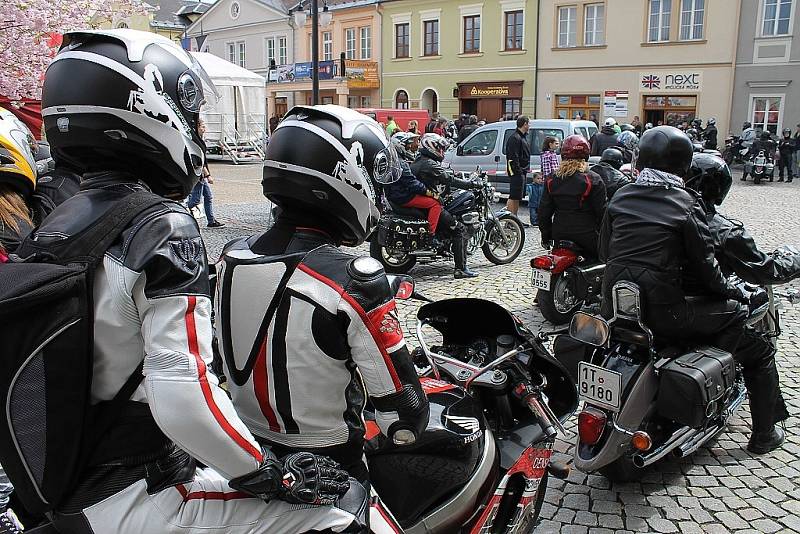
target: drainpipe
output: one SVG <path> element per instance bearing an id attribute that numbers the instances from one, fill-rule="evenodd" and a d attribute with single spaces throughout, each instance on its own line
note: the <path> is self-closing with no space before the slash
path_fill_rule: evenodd
<path id="1" fill-rule="evenodd" d="M 537 116 L 538 108 L 538 90 L 539 78 L 538 80 L 539 46 L 540 19 L 541 5 L 541 1 L 539 0 L 536 3 L 537 7 L 536 28 L 535 60 L 534 71 L 534 91 L 533 118 L 534 120 Z"/>

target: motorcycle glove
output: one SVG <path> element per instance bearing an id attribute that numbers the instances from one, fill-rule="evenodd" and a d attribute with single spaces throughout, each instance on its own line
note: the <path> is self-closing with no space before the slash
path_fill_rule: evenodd
<path id="1" fill-rule="evenodd" d="M 279 459 L 269 453 L 265 453 L 265 460 L 257 470 L 229 481 L 229 487 L 253 495 L 267 502 L 276 498 L 292 504 L 331 505 L 348 491 L 349 487 L 348 473 L 340 468 L 339 464 L 327 457 L 305 452 L 297 452 Z"/>

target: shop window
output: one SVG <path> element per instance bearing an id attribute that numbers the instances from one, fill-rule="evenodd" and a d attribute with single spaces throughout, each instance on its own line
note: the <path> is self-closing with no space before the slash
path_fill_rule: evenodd
<path id="1" fill-rule="evenodd" d="M 476 53 L 480 52 L 480 16 L 477 15 L 463 17 L 464 30 L 463 51 L 465 53 Z"/>
<path id="2" fill-rule="evenodd" d="M 751 122 L 754 128 L 768 131 L 773 134 L 777 135 L 781 123 L 782 97 L 778 96 L 766 96 L 762 97 L 752 97 L 751 110 L 752 108 Z"/>
<path id="3" fill-rule="evenodd" d="M 650 0 L 648 23 L 648 42 L 660 42 L 669 40 L 670 32 L 670 22 L 671 16 L 672 0 Z"/>
<path id="4" fill-rule="evenodd" d="M 558 8 L 558 48 L 577 47 L 577 6 L 565 6 Z"/>
<path id="5" fill-rule="evenodd" d="M 371 48 L 372 44 L 371 37 L 371 27 L 368 26 L 359 28 L 360 38 L 360 58 L 363 60 L 367 60 L 371 59 Z"/>
<path id="6" fill-rule="evenodd" d="M 331 96 L 323 96 L 325 97 L 321 97 L 321 103 L 324 104 L 333 104 L 334 102 L 334 98 Z"/>
<path id="7" fill-rule="evenodd" d="M 367 108 L 371 107 L 371 97 L 369 96 L 361 96 L 360 99 L 361 107 L 363 108 Z"/>
<path id="8" fill-rule="evenodd" d="M 604 37 L 604 4 L 590 4 L 585 6 L 584 25 L 584 46 L 596 46 L 605 44 Z"/>
<path id="9" fill-rule="evenodd" d="M 347 28 L 345 31 L 345 53 L 347 59 L 356 59 L 356 28 Z"/>
<path id="10" fill-rule="evenodd" d="M 522 50 L 523 46 L 523 23 L 524 25 L 523 11 L 505 12 L 505 50 Z"/>
<path id="11" fill-rule="evenodd" d="M 405 90 L 400 90 L 396 93 L 395 100 L 395 109 L 409 109 L 409 100 L 408 95 Z"/>
<path id="12" fill-rule="evenodd" d="M 423 25 L 424 29 L 424 56 L 434 56 L 439 55 L 439 20 L 430 20 L 428 21 L 424 21 Z"/>
<path id="13" fill-rule="evenodd" d="M 355 108 L 359 107 L 359 97 L 350 95 L 347 97 L 348 107 L 351 108 Z"/>
<path id="14" fill-rule="evenodd" d="M 655 125 L 664 125 L 679 126 L 684 122 L 690 122 L 696 115 L 697 96 L 668 96 L 647 96 L 643 97 L 644 119 L 645 123 L 649 122 Z"/>
<path id="15" fill-rule="evenodd" d="M 333 58 L 333 52 L 332 33 L 328 31 L 322 33 L 323 55 L 323 61 L 331 61 Z"/>
<path id="16" fill-rule="evenodd" d="M 573 120 L 596 120 L 600 113 L 601 101 L 600 95 L 556 95 L 555 99 L 556 103 L 556 107 L 555 114 L 557 118 Z"/>
<path id="17" fill-rule="evenodd" d="M 490 155 L 494 150 L 498 136 L 498 130 L 486 130 L 475 135 L 466 142 L 463 146 L 463 155 Z"/>
<path id="18" fill-rule="evenodd" d="M 410 57 L 410 38 L 409 34 L 410 28 L 410 23 L 395 24 L 395 58 L 406 58 Z"/>
<path id="19" fill-rule="evenodd" d="M 510 115 L 515 117 L 521 113 L 521 100 L 517 99 L 504 99 L 503 102 L 504 115 L 506 116 Z"/>
<path id="20" fill-rule="evenodd" d="M 689 40 L 698 40 L 703 38 L 704 14 L 705 0 L 682 0 L 681 11 L 680 39 L 684 41 Z"/>
<path id="21" fill-rule="evenodd" d="M 762 25 L 762 36 L 770 36 L 789 35 L 792 7 L 792 0 L 763 0 Z"/>

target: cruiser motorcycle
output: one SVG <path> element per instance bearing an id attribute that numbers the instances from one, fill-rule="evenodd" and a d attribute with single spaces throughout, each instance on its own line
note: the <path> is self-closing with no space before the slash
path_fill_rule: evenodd
<path id="1" fill-rule="evenodd" d="M 749 175 L 753 177 L 753 184 L 759 184 L 764 179 L 768 179 L 771 183 L 774 178 L 775 166 L 772 157 L 762 150 L 745 162 L 743 180 Z"/>
<path id="2" fill-rule="evenodd" d="M 551 460 L 555 437 L 564 431 L 562 424 L 577 408 L 577 391 L 567 371 L 549 352 L 545 345 L 549 334 L 532 334 L 513 314 L 497 304 L 482 299 L 456 298 L 426 304 L 418 310 L 416 331 L 419 348 L 414 351 L 415 364 L 430 402 L 430 420 L 427 428 L 412 445 L 397 446 L 379 433 L 368 410 L 366 453 L 373 487 L 380 497 L 372 500 L 371 525 L 372 533 L 445 534 L 531 534 L 544 500 L 548 476 L 567 477 L 570 468 Z M 405 280 L 396 295 L 417 295 Z"/>
<path id="3" fill-rule="evenodd" d="M 580 312 L 573 317 L 568 336 L 559 336 L 554 343 L 555 356 L 572 372 L 585 407 L 578 417 L 578 433 L 574 459 L 575 468 L 588 473 L 599 472 L 612 480 L 627 481 L 640 479 L 646 467 L 668 456 L 684 458 L 717 437 L 747 397 L 741 370 L 730 353 L 708 346 L 679 346 L 654 338 L 653 331 L 642 321 L 640 287 L 630 282 L 618 282 L 612 289 L 613 318 L 607 322 L 599 317 Z M 780 333 L 779 315 L 772 290 L 739 282 L 750 298 L 748 329 L 773 343 Z M 800 301 L 799 293 L 790 289 L 784 296 L 793 304 Z"/>
<path id="4" fill-rule="evenodd" d="M 471 190 L 455 190 L 441 200 L 443 207 L 465 227 L 468 236 L 467 255 L 474 254 L 479 248 L 490 262 L 499 265 L 511 263 L 519 256 L 525 241 L 525 232 L 522 222 L 505 208 L 495 212 L 491 204 L 495 195 L 494 188 L 488 183 L 486 173 L 476 169 L 469 177 L 477 186 Z M 387 272 L 401 274 L 408 273 L 418 261 L 427 262 L 452 255 L 452 238 L 447 236 L 435 240 L 429 229 L 425 210 L 403 207 L 384 200 L 383 214 L 377 229 L 370 242 L 370 255 L 382 263 Z"/>

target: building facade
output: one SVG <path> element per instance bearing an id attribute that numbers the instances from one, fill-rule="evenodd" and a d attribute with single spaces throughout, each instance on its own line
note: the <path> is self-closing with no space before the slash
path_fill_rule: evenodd
<path id="1" fill-rule="evenodd" d="M 538 2 L 531 0 L 503 0 L 477 3 L 473 0 L 444 0 L 437 2 L 426 0 L 390 0 L 381 3 L 384 51 L 381 108 L 418 108 L 441 112 L 445 117 L 454 117 L 461 113 L 473 114 L 488 121 L 495 121 L 504 116 L 522 113 L 532 114 L 534 103 L 535 52 Z"/>
<path id="2" fill-rule="evenodd" d="M 741 20 L 739 28 L 732 113 L 732 133 L 738 134 L 744 121 L 750 121 L 755 127 L 779 134 L 785 128 L 795 129 L 800 122 L 800 24 L 797 20 L 800 0 L 741 0 Z"/>
<path id="3" fill-rule="evenodd" d="M 696 116 L 704 120 L 716 117 L 719 132 L 727 132 L 730 121 L 739 12 L 739 2 L 728 0 L 543 0 L 539 36 L 540 58 L 536 117 L 545 118 L 595 118 L 599 121 L 612 116 L 619 122 L 631 122 L 637 115 L 643 123 L 679 124 Z"/>

